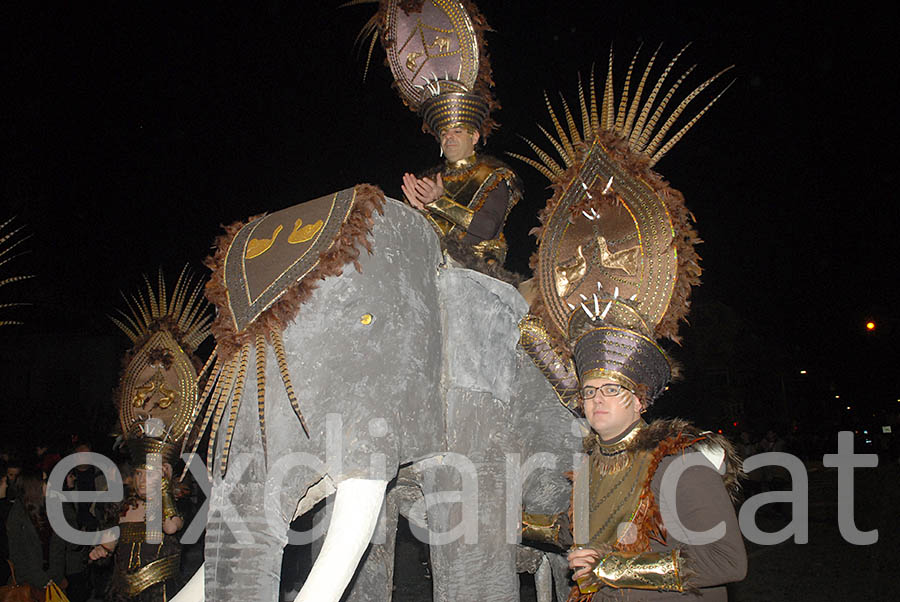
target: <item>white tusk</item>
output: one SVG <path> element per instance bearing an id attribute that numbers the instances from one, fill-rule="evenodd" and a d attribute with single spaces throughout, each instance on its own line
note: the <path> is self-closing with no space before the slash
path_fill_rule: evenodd
<path id="1" fill-rule="evenodd" d="M 587 301 L 587 297 L 583 294 L 579 294 L 579 295 L 583 301 Z"/>
<path id="2" fill-rule="evenodd" d="M 600 281 L 597 281 L 597 285 L 598 291 L 601 291 L 602 289 L 602 285 Z"/>
<path id="3" fill-rule="evenodd" d="M 619 294 L 619 290 L 618 286 L 616 286 L 614 292 L 614 299 L 617 299 Z"/>
<path id="4" fill-rule="evenodd" d="M 595 219 L 599 219 L 600 217 L 599 212 L 598 214 L 592 206 L 591 209 L 591 213 L 594 215 Z"/>
<path id="5" fill-rule="evenodd" d="M 585 191 L 589 190 L 587 186 L 582 180 L 581 185 Z"/>
<path id="6" fill-rule="evenodd" d="M 458 72 L 457 81 L 461 81 L 461 76 L 462 64 L 461 61 L 459 67 Z"/>
<path id="7" fill-rule="evenodd" d="M 571 311 L 575 309 L 575 306 L 570 303 L 567 302 L 567 304 Z"/>
<path id="8" fill-rule="evenodd" d="M 607 194 L 607 193 L 610 189 L 612 185 L 614 176 L 611 176 L 608 181 L 604 189 L 602 194 Z"/>
<path id="9" fill-rule="evenodd" d="M 205 598 L 204 569 L 204 565 L 201 566 L 192 577 L 171 600 L 171 602 L 203 602 Z"/>
<path id="10" fill-rule="evenodd" d="M 592 321 L 596 318 L 595 317 L 589 310 L 585 305 L 586 304 L 582 303 L 581 307 L 587 315 Z"/>
<path id="11" fill-rule="evenodd" d="M 319 555 L 295 602 L 338 602 L 356 570 L 360 560 L 367 548 L 375 529 L 384 498 L 387 481 L 352 478 L 338 484 L 332 517 L 326 537 Z"/>
<path id="12" fill-rule="evenodd" d="M 588 220 L 593 221 L 595 218 L 591 216 L 591 215 L 584 211 L 582 211 L 582 213 Z"/>
<path id="13" fill-rule="evenodd" d="M 599 300 L 596 294 L 593 294 L 594 306 L 594 313 L 595 315 L 599 313 Z"/>
<path id="14" fill-rule="evenodd" d="M 606 307 L 600 316 L 600 320 L 606 319 L 605 318 L 611 307 L 613 302 L 609 301 Z"/>
<path id="15" fill-rule="evenodd" d="M 637 295 L 638 294 L 636 294 L 632 295 L 629 299 L 630 300 L 632 300 L 632 301 L 636 299 Z"/>

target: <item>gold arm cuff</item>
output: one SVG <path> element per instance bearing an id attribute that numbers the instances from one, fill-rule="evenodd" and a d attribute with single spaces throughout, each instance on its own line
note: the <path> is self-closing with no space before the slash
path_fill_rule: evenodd
<path id="1" fill-rule="evenodd" d="M 594 576 L 601 582 L 609 587 L 618 588 L 683 592 L 683 585 L 681 575 L 681 558 L 678 549 L 670 552 L 658 553 L 651 552 L 635 553 L 614 552 L 604 557 L 593 570 Z"/>
<path id="2" fill-rule="evenodd" d="M 425 205 L 429 211 L 449 221 L 467 231 L 474 215 L 473 211 L 451 200 L 444 195 L 436 200 Z"/>
<path id="3" fill-rule="evenodd" d="M 560 546 L 560 531 L 561 527 L 558 521 L 559 515 L 554 515 L 534 514 L 523 512 L 522 519 L 522 539 L 542 543 L 548 543 Z"/>
<path id="4" fill-rule="evenodd" d="M 139 594 L 149 587 L 175 577 L 179 574 L 180 566 L 180 553 L 162 558 L 150 563 L 136 571 L 132 573 L 125 573 L 124 580 L 127 587 L 127 594 L 132 597 Z"/>
<path id="5" fill-rule="evenodd" d="M 163 518 L 166 519 L 179 515 L 174 500 L 170 483 L 167 478 L 163 478 L 161 485 L 161 502 Z"/>

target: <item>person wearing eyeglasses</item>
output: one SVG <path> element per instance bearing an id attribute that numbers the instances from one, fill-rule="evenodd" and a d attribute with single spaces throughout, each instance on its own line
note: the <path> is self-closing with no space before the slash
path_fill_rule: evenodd
<path id="1" fill-rule="evenodd" d="M 580 389 L 580 406 L 591 429 L 583 443 L 588 456 L 583 469 L 575 473 L 573 514 L 575 546 L 567 556 L 576 584 L 568 600 L 579 602 L 613 600 L 728 600 L 724 584 L 743 579 L 746 573 L 746 554 L 733 505 L 739 462 L 727 440 L 680 419 L 645 421 L 642 415 L 667 387 L 672 377 L 672 362 L 653 338 L 639 329 L 622 327 L 614 322 L 634 324 L 634 320 L 621 319 L 632 311 L 628 303 L 620 303 L 605 321 L 586 318 L 583 314 L 570 321 L 570 337 Z"/>

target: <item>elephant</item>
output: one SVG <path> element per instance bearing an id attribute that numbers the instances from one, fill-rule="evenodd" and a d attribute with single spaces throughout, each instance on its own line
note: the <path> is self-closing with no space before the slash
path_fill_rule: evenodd
<path id="1" fill-rule="evenodd" d="M 330 524 L 316 561 L 296 601 L 338 601 L 351 581 L 350 600 L 391 600 L 394 532 L 399 512 L 420 516 L 430 531 L 434 600 L 518 601 L 516 535 L 523 502 L 530 512 L 558 513 L 568 506 L 570 485 L 564 475 L 580 448 L 581 432 L 542 373 L 518 346 L 518 323 L 529 307 L 513 286 L 475 271 L 456 266 L 442 254 L 435 232 L 418 212 L 398 201 L 385 198 L 381 214 L 372 216 L 370 253 L 358 256 L 359 270 L 324 279 L 283 332 L 284 356 L 309 435 L 304 434 L 286 387 L 271 385 L 282 377 L 275 348 L 266 346 L 264 416 L 258 416 L 255 400 L 263 384 L 250 369 L 241 396 L 230 403 L 230 451 L 221 435 L 212 442 L 217 459 L 229 453 L 227 473 L 216 462 L 210 491 L 204 566 L 175 600 L 278 600 L 282 555 L 291 521 L 334 493 Z M 546 560 L 538 574 L 546 581 Z M 526 480 L 528 469 L 543 466 Z"/>

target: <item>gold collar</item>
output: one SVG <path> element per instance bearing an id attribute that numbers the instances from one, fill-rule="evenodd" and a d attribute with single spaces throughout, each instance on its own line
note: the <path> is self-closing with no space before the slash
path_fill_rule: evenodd
<path id="1" fill-rule="evenodd" d="M 454 162 L 447 161 L 446 164 L 448 169 L 453 170 L 462 170 L 467 169 L 471 167 L 477 163 L 476 153 L 473 152 L 470 156 L 459 160 Z"/>
<path id="2" fill-rule="evenodd" d="M 617 455 L 627 450 L 638 434 L 647 424 L 643 419 L 639 419 L 628 429 L 624 433 L 609 441 L 604 441 L 598 437 L 597 442 L 597 448 L 600 453 L 605 456 Z"/>

